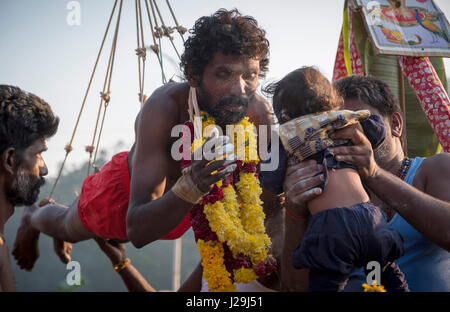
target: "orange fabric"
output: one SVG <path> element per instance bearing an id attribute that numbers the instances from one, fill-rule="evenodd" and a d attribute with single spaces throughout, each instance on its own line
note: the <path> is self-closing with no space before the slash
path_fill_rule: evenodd
<path id="1" fill-rule="evenodd" d="M 78 204 L 78 211 L 81 222 L 88 230 L 100 237 L 107 239 L 114 238 L 116 239 L 127 240 L 126 229 L 126 217 L 128 208 L 130 188 L 130 176 L 128 166 L 128 152 L 122 152 L 113 156 L 111 160 L 102 168 L 100 172 L 94 174 L 85 179 L 82 189 Z M 181 237 L 190 227 L 190 217 L 188 213 L 179 225 L 167 235 L 160 239 L 171 240 Z"/>

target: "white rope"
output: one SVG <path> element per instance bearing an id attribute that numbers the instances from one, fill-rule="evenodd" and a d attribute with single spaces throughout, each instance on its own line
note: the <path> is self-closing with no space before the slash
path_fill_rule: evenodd
<path id="1" fill-rule="evenodd" d="M 197 139 L 202 139 L 202 130 L 200 112 L 197 100 L 196 89 L 197 88 L 191 87 L 190 86 L 188 101 L 188 111 L 190 119 L 190 120 L 193 124 L 194 128 L 194 138 Z"/>

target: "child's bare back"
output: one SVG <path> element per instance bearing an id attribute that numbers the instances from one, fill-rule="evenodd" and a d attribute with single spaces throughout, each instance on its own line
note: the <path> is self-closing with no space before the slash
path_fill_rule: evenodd
<path id="1" fill-rule="evenodd" d="M 341 169 L 328 169 L 328 182 L 322 194 L 316 198 L 308 202 L 308 208 L 311 214 L 313 215 L 321 211 L 333 208 L 344 207 L 349 207 L 361 203 L 368 202 L 369 198 L 363 186 L 359 176 L 356 170 L 349 168 L 345 168 Z"/>

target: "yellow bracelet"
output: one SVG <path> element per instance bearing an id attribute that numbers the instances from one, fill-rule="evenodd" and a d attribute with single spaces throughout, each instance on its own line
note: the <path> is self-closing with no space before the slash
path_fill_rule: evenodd
<path id="1" fill-rule="evenodd" d="M 114 270 L 117 272 L 119 272 L 128 266 L 130 263 L 131 262 L 129 258 L 126 258 L 126 259 L 122 261 L 117 264 L 113 265 Z"/>

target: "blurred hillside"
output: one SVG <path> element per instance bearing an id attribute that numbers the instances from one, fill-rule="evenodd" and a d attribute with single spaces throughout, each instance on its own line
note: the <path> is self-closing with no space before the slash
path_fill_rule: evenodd
<path id="1" fill-rule="evenodd" d="M 17 291 L 62 291 L 70 289 L 65 282 L 68 271 L 53 251 L 53 239 L 41 233 L 39 244 L 40 256 L 31 272 L 20 270 L 11 256 Z M 73 291 L 127 291 L 119 275 L 114 272 L 110 261 L 93 240 L 75 243 L 72 254 L 72 260 L 77 260 L 81 264 L 82 285 Z M 172 267 L 173 241 L 157 241 L 140 249 L 134 248 L 131 243 L 126 244 L 127 254 L 133 264 L 156 290 L 172 290 Z M 80 192 L 83 180 L 87 173 L 87 161 L 84 165 L 74 168 L 65 171 L 56 189 L 54 197 L 56 201 L 67 205 L 71 204 Z M 189 230 L 182 238 L 183 247 L 182 252 L 181 284 L 184 282 L 198 263 L 200 259 L 195 243 L 192 230 Z M 15 213 L 6 224 L 5 231 L 6 241 L 11 253 L 15 236 L 23 209 L 17 207 Z M 54 180 L 49 177 L 40 192 L 40 199 L 45 198 L 49 194 Z M 106 152 L 101 152 L 97 165 L 103 165 L 106 161 Z"/>

